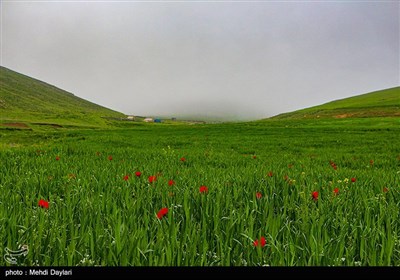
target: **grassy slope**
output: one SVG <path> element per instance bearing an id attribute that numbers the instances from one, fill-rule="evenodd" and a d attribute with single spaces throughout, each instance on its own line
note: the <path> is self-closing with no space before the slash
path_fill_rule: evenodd
<path id="1" fill-rule="evenodd" d="M 400 87 L 391 88 L 382 90 L 334 101 L 317 106 L 275 116 L 274 118 L 285 119 L 328 117 L 329 118 L 364 117 L 375 117 L 396 116 L 400 116 Z"/>
<path id="2" fill-rule="evenodd" d="M 21 122 L 30 124 L 37 123 L 53 123 L 63 125 L 94 126 L 104 126 L 108 121 L 100 117 L 124 117 L 124 114 L 103 107 L 80 98 L 70 93 L 48 84 L 13 71 L 0 66 L 0 122 L 4 123 L 9 122 Z"/>

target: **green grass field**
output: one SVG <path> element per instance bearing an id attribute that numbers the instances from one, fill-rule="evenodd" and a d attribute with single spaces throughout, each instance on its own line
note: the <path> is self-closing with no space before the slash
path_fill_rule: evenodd
<path id="1" fill-rule="evenodd" d="M 0 252 L 1 256 L 0 265 L 10 265 L 3 257 L 6 248 L 16 250 L 23 245 L 29 245 L 29 254 L 16 257 L 17 265 L 64 266 L 262 266 L 400 266 L 400 118 L 370 118 L 365 119 L 310 120 L 272 120 L 255 122 L 206 125 L 146 125 L 122 122 L 116 129 L 79 129 L 49 128 L 40 130 L 0 129 L 0 172 Z M 168 213 L 159 219 L 157 215 L 162 208 L 168 208 Z M 48 208 L 42 207 L 38 205 L 40 199 L 48 202 Z M 156 176 L 156 180 L 150 184 L 148 176 Z M 201 186 L 206 186 L 209 191 L 200 193 Z M 142 172 L 140 178 L 135 175 L 136 171 Z"/>
<path id="2" fill-rule="evenodd" d="M 182 122 L 144 123 L 140 121 L 120 121 L 125 115 L 89 102 L 53 86 L 1 67 L 0 72 L 0 232 L 0 266 L 276 266 L 400 266 L 400 112 L 399 87 L 349 98 L 255 122 L 189 125 Z"/>
<path id="3" fill-rule="evenodd" d="M 4 123 L 12 123 L 16 122 L 24 124 L 29 128 L 40 126 L 55 124 L 68 127 L 75 126 L 97 127 L 101 126 L 105 127 L 109 123 L 108 119 L 101 117 L 114 118 L 125 118 L 124 114 L 109 109 L 80 98 L 70 93 L 56 87 L 0 66 L 0 126 Z"/>
<path id="4" fill-rule="evenodd" d="M 278 115 L 274 118 L 281 119 L 317 118 L 345 118 L 354 117 L 358 118 L 363 117 L 387 117 L 400 116 L 400 86 L 391 88 L 354 96 L 352 97 L 333 101 L 325 104 Z"/>

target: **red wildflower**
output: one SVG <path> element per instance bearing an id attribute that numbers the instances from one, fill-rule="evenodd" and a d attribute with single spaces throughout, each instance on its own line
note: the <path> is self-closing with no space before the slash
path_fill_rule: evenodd
<path id="1" fill-rule="evenodd" d="M 253 242 L 253 246 L 257 247 L 258 246 L 260 245 L 260 247 L 264 247 L 266 245 L 266 241 L 265 237 L 262 236 L 260 239 L 260 243 L 258 239 L 254 240 Z"/>
<path id="2" fill-rule="evenodd" d="M 149 176 L 148 179 L 149 183 L 152 183 L 156 181 L 156 176 Z"/>
<path id="3" fill-rule="evenodd" d="M 260 192 L 256 192 L 256 197 L 257 199 L 261 199 L 262 198 L 262 194 Z"/>
<path id="4" fill-rule="evenodd" d="M 114 160 L 113 159 L 113 158 L 110 154 L 108 157 L 109 162 L 110 161 Z"/>
<path id="5" fill-rule="evenodd" d="M 129 179 L 129 175 L 125 175 L 123 178 L 124 181 L 128 181 Z"/>
<path id="6" fill-rule="evenodd" d="M 138 172 L 135 172 L 135 175 L 138 177 L 140 177 L 142 173 L 140 171 L 136 171 Z"/>
<path id="7" fill-rule="evenodd" d="M 330 164 L 334 170 L 337 170 L 337 165 L 332 161 L 330 161 Z"/>
<path id="8" fill-rule="evenodd" d="M 286 175 L 282 178 L 286 181 L 290 180 L 289 179 L 288 175 Z"/>
<path id="9" fill-rule="evenodd" d="M 312 196 L 313 200 L 317 201 L 318 199 L 319 193 L 317 191 L 313 191 L 315 192 L 312 192 Z"/>
<path id="10" fill-rule="evenodd" d="M 374 164 L 374 160 L 370 160 L 370 165 L 372 166 Z"/>
<path id="11" fill-rule="evenodd" d="M 384 193 L 388 192 L 390 190 L 386 187 L 384 187 L 383 190 Z"/>
<path id="12" fill-rule="evenodd" d="M 264 247 L 266 245 L 266 241 L 265 237 L 262 236 L 260 239 L 261 247 Z"/>
<path id="13" fill-rule="evenodd" d="M 159 219 L 162 219 L 168 212 L 168 208 L 162 208 L 162 210 L 161 208 L 157 214 L 157 218 Z"/>
<path id="14" fill-rule="evenodd" d="M 274 176 L 273 175 L 273 172 L 271 171 L 269 171 L 267 175 L 270 177 Z"/>
<path id="15" fill-rule="evenodd" d="M 180 161 L 185 162 L 186 160 L 186 158 L 185 157 L 182 157 L 181 156 Z"/>
<path id="16" fill-rule="evenodd" d="M 168 183 L 169 186 L 172 186 L 176 183 L 172 180 L 169 180 Z"/>
<path id="17" fill-rule="evenodd" d="M 336 189 L 335 187 L 333 191 L 335 195 L 338 195 L 339 193 L 339 188 L 336 187 Z"/>
<path id="18" fill-rule="evenodd" d="M 59 161 L 60 160 L 60 156 L 56 156 L 55 159 L 57 161 Z"/>
<path id="19" fill-rule="evenodd" d="M 208 187 L 206 186 L 201 186 L 199 189 L 200 193 L 207 193 L 208 191 Z"/>
<path id="20" fill-rule="evenodd" d="M 38 203 L 38 206 L 44 208 L 48 209 L 49 207 L 49 203 L 46 201 L 42 199 L 40 199 Z"/>
<path id="21" fill-rule="evenodd" d="M 255 155 L 254 154 L 252 158 L 255 159 L 258 157 Z"/>
<path id="22" fill-rule="evenodd" d="M 356 182 L 356 178 L 354 177 L 352 177 L 351 180 L 351 182 Z"/>

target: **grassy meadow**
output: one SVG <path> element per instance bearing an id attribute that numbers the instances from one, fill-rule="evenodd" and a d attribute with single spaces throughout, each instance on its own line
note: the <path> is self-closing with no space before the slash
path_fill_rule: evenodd
<path id="1" fill-rule="evenodd" d="M 0 255 L 5 255 L 5 248 L 16 250 L 23 245 L 29 245 L 29 254 L 17 257 L 17 266 L 288 266 L 400 266 L 400 118 L 389 118 L 379 118 L 299 120 L 270 120 L 257 122 L 195 125 L 147 124 L 122 122 L 116 128 L 80 129 L 41 127 L 33 129 L 0 128 L 0 226 Z M 11 265 L 1 258 L 0 265 Z"/>

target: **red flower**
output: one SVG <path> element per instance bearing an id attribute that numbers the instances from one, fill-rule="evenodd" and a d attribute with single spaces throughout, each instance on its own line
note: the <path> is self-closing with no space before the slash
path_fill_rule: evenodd
<path id="1" fill-rule="evenodd" d="M 336 187 L 336 189 L 335 187 L 333 191 L 335 195 L 338 195 L 339 193 L 339 188 Z"/>
<path id="2" fill-rule="evenodd" d="M 172 180 L 169 180 L 168 183 L 169 186 L 172 186 L 176 183 Z"/>
<path id="3" fill-rule="evenodd" d="M 208 187 L 206 186 L 201 186 L 199 189 L 200 193 L 207 193 L 208 191 Z"/>
<path id="4" fill-rule="evenodd" d="M 257 199 L 261 199 L 262 198 L 262 194 L 260 192 L 256 192 L 256 197 Z"/>
<path id="5" fill-rule="evenodd" d="M 128 181 L 129 179 L 129 175 L 125 175 L 123 178 L 124 181 Z"/>
<path id="6" fill-rule="evenodd" d="M 186 160 L 186 158 L 185 157 L 182 157 L 181 156 L 180 161 L 185 162 Z"/>
<path id="7" fill-rule="evenodd" d="M 56 161 L 59 161 L 60 159 L 59 155 L 58 157 L 57 155 L 55 158 Z"/>
<path id="8" fill-rule="evenodd" d="M 374 160 L 370 160 L 370 165 L 372 166 L 374 164 Z"/>
<path id="9" fill-rule="evenodd" d="M 252 158 L 255 159 L 258 157 L 255 155 L 254 154 Z"/>
<path id="10" fill-rule="evenodd" d="M 110 154 L 108 157 L 109 162 L 110 161 L 114 160 L 113 159 L 113 158 Z"/>
<path id="11" fill-rule="evenodd" d="M 383 190 L 384 193 L 388 192 L 390 190 L 386 187 L 384 187 Z"/>
<path id="12" fill-rule="evenodd" d="M 257 246 L 261 245 L 259 246 L 264 247 L 266 245 L 266 241 L 265 237 L 262 236 L 260 239 L 260 243 L 258 239 L 254 240 L 253 242 L 253 246 L 257 247 Z"/>
<path id="13" fill-rule="evenodd" d="M 330 164 L 334 170 L 337 170 L 337 165 L 332 161 L 330 161 Z"/>
<path id="14" fill-rule="evenodd" d="M 138 177 L 140 177 L 142 173 L 140 171 L 136 171 L 138 172 L 135 172 L 135 175 Z"/>
<path id="15" fill-rule="evenodd" d="M 162 208 L 162 210 L 161 208 L 157 214 L 157 218 L 159 219 L 162 219 L 168 212 L 168 208 Z"/>
<path id="16" fill-rule="evenodd" d="M 352 177 L 351 180 L 351 182 L 356 182 L 356 178 Z"/>
<path id="17" fill-rule="evenodd" d="M 149 176 L 148 179 L 149 183 L 152 183 L 156 181 L 156 176 Z"/>
<path id="18" fill-rule="evenodd" d="M 319 193 L 317 191 L 313 191 L 315 192 L 312 192 L 312 196 L 313 200 L 317 201 L 318 199 Z"/>
<path id="19" fill-rule="evenodd" d="M 49 207 L 49 203 L 46 201 L 42 199 L 40 199 L 38 203 L 38 206 L 44 208 L 48 209 Z"/>
<path id="20" fill-rule="evenodd" d="M 274 176 L 273 175 L 273 172 L 271 171 L 269 171 L 267 175 L 270 177 Z"/>
<path id="21" fill-rule="evenodd" d="M 288 175 L 286 175 L 282 178 L 286 181 L 290 180 L 289 179 Z"/>

